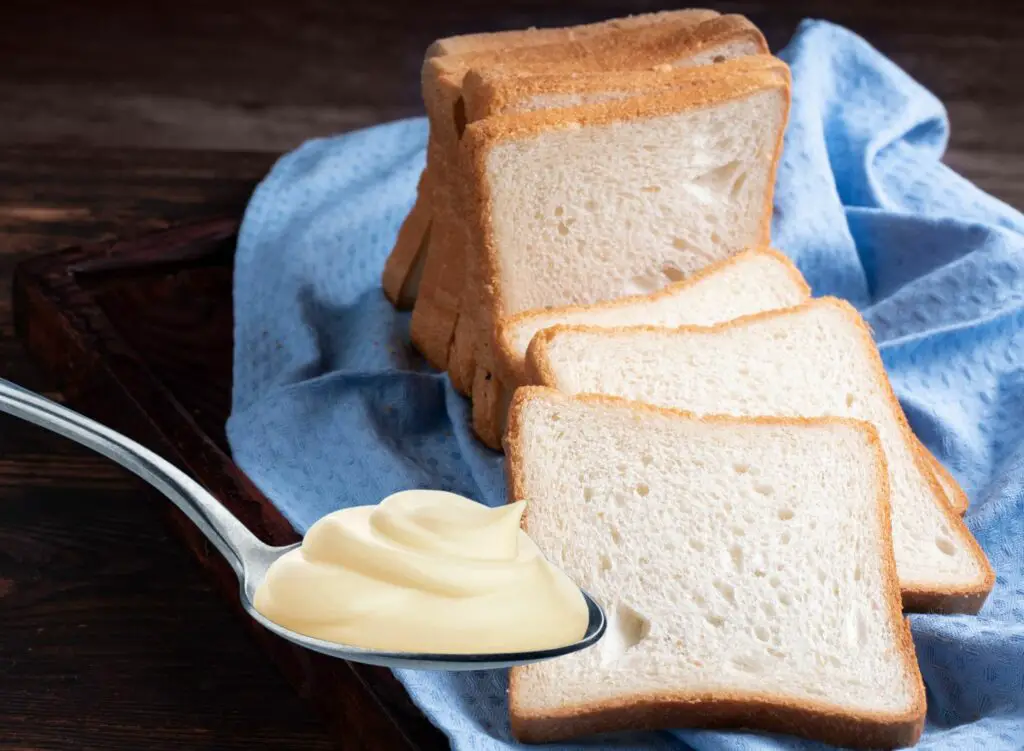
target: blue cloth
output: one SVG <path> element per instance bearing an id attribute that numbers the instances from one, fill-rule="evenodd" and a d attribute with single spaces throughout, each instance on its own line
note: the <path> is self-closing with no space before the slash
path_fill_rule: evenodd
<path id="1" fill-rule="evenodd" d="M 915 431 L 962 483 L 973 502 L 966 518 L 998 573 L 996 587 L 979 617 L 914 616 L 912 623 L 921 668 L 928 688 L 928 725 L 920 748 L 1024 748 L 1024 230 L 1022 215 L 980 191 L 939 163 L 948 139 L 948 120 L 940 102 L 859 37 L 824 22 L 804 22 L 783 55 L 793 68 L 794 99 L 776 191 L 773 241 L 796 261 L 817 294 L 842 295 L 860 308 L 873 328 L 892 381 Z M 234 407 L 227 431 L 236 461 L 300 531 L 335 508 L 374 502 L 399 489 L 423 486 L 453 490 L 495 504 L 503 501 L 502 458 L 482 448 L 469 434 L 467 402 L 453 392 L 446 378 L 429 370 L 408 345 L 408 315 L 396 313 L 379 292 L 380 273 L 423 167 L 426 126 L 420 119 L 306 144 L 280 160 L 253 195 L 239 238 L 235 277 Z M 448 734 L 455 749 L 509 748 L 505 673 L 434 674 L 400 671 L 398 676 L 422 710 Z M 615 736 L 564 748 L 725 750 L 819 748 L 817 744 L 747 733 L 684 731 Z"/>

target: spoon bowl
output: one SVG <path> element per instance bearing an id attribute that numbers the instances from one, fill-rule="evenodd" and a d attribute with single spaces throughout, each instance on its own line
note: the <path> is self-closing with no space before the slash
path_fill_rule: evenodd
<path id="1" fill-rule="evenodd" d="M 589 617 L 587 630 L 579 641 L 556 648 L 524 652 L 469 654 L 439 654 L 374 650 L 312 638 L 287 629 L 268 619 L 254 608 L 254 595 L 272 563 L 301 544 L 277 547 L 267 545 L 258 539 L 212 495 L 178 468 L 131 439 L 91 419 L 4 379 L 0 379 L 0 410 L 64 436 L 96 451 L 123 466 L 157 489 L 183 511 L 232 566 L 239 580 L 241 604 L 252 618 L 277 635 L 307 649 L 350 661 L 395 668 L 460 671 L 508 667 L 536 662 L 568 654 L 593 645 L 605 634 L 606 620 L 603 610 L 587 593 L 582 592 L 587 604 Z"/>

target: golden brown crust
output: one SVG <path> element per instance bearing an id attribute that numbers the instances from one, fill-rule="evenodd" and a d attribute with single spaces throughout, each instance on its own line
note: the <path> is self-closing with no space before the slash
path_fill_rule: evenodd
<path id="1" fill-rule="evenodd" d="M 496 451 L 502 451 L 502 436 L 507 408 L 507 396 L 503 387 L 499 380 L 486 370 L 478 367 L 473 381 L 472 392 L 472 425 L 474 432 L 484 445 Z"/>
<path id="2" fill-rule="evenodd" d="M 423 96 L 430 121 L 431 137 L 439 143 L 447 165 L 438 171 L 439 195 L 448 190 L 448 198 L 434 202 L 461 207 L 458 172 L 459 131 L 455 120 L 468 121 L 461 96 L 463 79 L 470 65 L 482 66 L 499 65 L 514 67 L 518 75 L 542 72 L 548 74 L 628 68 L 648 69 L 660 65 L 666 65 L 726 43 L 748 38 L 753 48 L 768 52 L 763 37 L 751 23 L 741 16 L 721 16 L 699 24 L 695 22 L 701 14 L 683 14 L 653 25 L 602 27 L 601 31 L 567 42 L 433 58 L 425 61 L 422 76 Z M 420 298 L 428 300 L 417 324 L 419 342 L 430 349 L 424 353 L 432 363 L 447 362 L 448 352 L 454 333 L 446 328 L 454 325 L 463 303 L 459 302 L 453 312 L 445 300 L 461 298 L 466 285 L 467 248 L 456 244 L 432 240 L 427 252 Z M 456 212 L 436 211 L 434 218 L 434 234 L 440 237 L 454 237 L 462 229 L 442 226 L 446 222 L 462 223 Z M 475 315 L 476 305 L 472 299 L 466 304 Z M 660 78 L 651 71 L 647 77 L 653 82 Z"/>
<path id="3" fill-rule="evenodd" d="M 480 249 L 483 266 L 485 302 L 492 320 L 496 321 L 521 311 L 507 311 L 501 297 L 498 257 L 500 252 L 490 231 L 492 204 L 484 163 L 492 146 L 507 140 L 527 137 L 550 130 L 581 127 L 669 115 L 743 98 L 765 91 L 775 91 L 781 94 L 783 113 L 773 152 L 770 174 L 774 176 L 780 154 L 790 100 L 790 86 L 769 73 L 751 73 L 745 76 L 716 80 L 710 78 L 705 86 L 636 97 L 632 99 L 560 109 L 497 116 L 468 125 L 463 138 L 464 160 L 474 175 L 466 184 L 474 192 L 469 207 L 469 227 L 474 246 Z M 773 192 L 770 188 L 766 193 L 761 215 L 761 236 L 754 245 L 768 246 Z"/>
<path id="4" fill-rule="evenodd" d="M 506 438 L 508 502 L 527 498 L 522 469 L 524 458 L 521 436 L 525 406 L 533 399 L 596 404 L 630 409 L 640 413 L 675 416 L 700 422 L 739 425 L 846 425 L 865 433 L 876 455 L 878 526 L 882 537 L 883 579 L 890 620 L 907 680 L 914 685 L 913 701 L 907 711 L 896 713 L 850 711 L 839 705 L 760 692 L 719 691 L 642 693 L 626 698 L 533 711 L 522 706 L 519 671 L 538 668 L 513 668 L 509 680 L 510 717 L 513 735 L 521 741 L 535 743 L 555 741 L 601 732 L 690 727 L 715 728 L 744 728 L 793 734 L 838 745 L 868 748 L 909 746 L 917 742 L 923 730 L 926 708 L 925 690 L 916 657 L 908 621 L 903 618 L 895 558 L 892 545 L 889 494 L 889 475 L 882 443 L 874 426 L 864 421 L 835 417 L 813 418 L 707 416 L 630 401 L 611 396 L 590 394 L 569 396 L 545 387 L 528 386 L 517 389 L 510 408 Z M 522 524 L 528 532 L 528 508 Z"/>
<path id="5" fill-rule="evenodd" d="M 519 47 L 568 42 L 578 38 L 609 31 L 635 28 L 669 22 L 685 22 L 694 23 L 709 19 L 718 15 L 717 11 L 702 9 L 685 9 L 641 14 L 576 26 L 552 28 L 533 28 L 459 35 L 435 40 L 427 50 L 425 57 L 430 58 L 445 55 L 457 55 L 498 49 L 507 50 Z"/>
<path id="6" fill-rule="evenodd" d="M 956 479 L 934 455 L 924 445 L 921 441 L 917 439 L 919 448 L 925 460 L 931 468 L 943 490 L 948 503 L 958 515 L 963 516 L 969 508 L 969 500 L 965 492 Z"/>
<path id="7" fill-rule="evenodd" d="M 608 310 L 640 303 L 648 303 L 676 295 L 724 269 L 743 263 L 755 256 L 768 255 L 777 259 L 797 286 L 801 288 L 805 299 L 810 298 L 811 291 L 802 274 L 787 256 L 773 248 L 752 248 L 744 251 L 695 272 L 685 279 L 668 285 L 652 293 L 625 296 L 589 306 L 571 305 L 539 310 L 528 310 L 498 321 L 494 328 L 495 365 L 497 373 L 503 382 L 513 387 L 536 383 L 530 377 L 525 359 L 521 357 L 512 342 L 512 331 L 523 322 L 556 315 L 567 315 L 592 310 Z"/>
<path id="8" fill-rule="evenodd" d="M 448 372 L 451 383 L 457 392 L 465 396 L 471 396 L 476 368 L 474 353 L 476 330 L 469 318 L 462 316 L 461 311 L 456 324 L 451 348 L 448 360 Z"/>
<path id="9" fill-rule="evenodd" d="M 463 81 L 462 91 L 468 123 L 496 115 L 522 111 L 534 97 L 548 95 L 581 95 L 611 92 L 635 95 L 640 93 L 689 87 L 700 84 L 710 76 L 727 77 L 755 72 L 767 72 L 788 81 L 790 77 L 788 65 L 766 53 L 725 60 L 707 66 L 685 67 L 656 66 L 650 69 L 629 69 L 594 72 L 552 73 L 536 75 L 524 75 L 517 70 L 505 67 L 469 70 Z M 726 37 L 726 43 L 738 40 Z M 716 40 L 712 47 L 723 43 Z"/>
<path id="10" fill-rule="evenodd" d="M 584 331 L 612 336 L 630 331 L 643 330 L 661 332 L 669 336 L 675 333 L 710 335 L 759 320 L 781 318 L 799 314 L 810 306 L 829 306 L 841 311 L 857 326 L 874 374 L 882 385 L 906 442 L 913 449 L 912 454 L 919 470 L 929 484 L 935 504 L 948 523 L 952 534 L 959 539 L 981 571 L 981 579 L 958 587 L 905 584 L 902 589 L 905 609 L 911 612 L 976 614 L 984 603 L 995 582 L 995 574 L 984 552 L 961 518 L 946 501 L 942 487 L 918 448 L 919 444 L 909 425 L 885 371 L 884 366 L 868 326 L 858 312 L 848 302 L 832 297 L 822 297 L 788 309 L 756 313 L 709 327 L 685 326 L 669 329 L 651 326 L 604 328 L 581 326 L 557 326 L 546 329 L 534 337 L 527 354 L 529 376 L 543 386 L 557 388 L 557 379 L 550 366 L 546 351 L 551 341 L 563 331 Z"/>
<path id="11" fill-rule="evenodd" d="M 393 248 L 386 261 L 382 276 L 382 286 L 386 297 L 399 309 L 407 309 L 413 306 L 416 295 L 410 283 L 415 278 L 417 267 L 422 268 L 423 257 L 428 240 L 432 209 L 426 196 L 427 192 L 424 183 L 429 180 L 426 168 L 421 175 L 415 203 L 400 228 Z"/>

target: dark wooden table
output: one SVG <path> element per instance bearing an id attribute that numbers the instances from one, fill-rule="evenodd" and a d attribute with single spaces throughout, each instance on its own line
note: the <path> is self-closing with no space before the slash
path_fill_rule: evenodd
<path id="1" fill-rule="evenodd" d="M 419 113 L 418 68 L 425 44 L 439 35 L 491 28 L 576 22 L 661 7 L 658 3 L 615 1 L 558 4 L 523 1 L 450 0 L 437 4 L 394 0 L 349 4 L 303 0 L 95 2 L 10 0 L 0 5 L 0 274 L 7 280 L 18 260 L 62 246 L 159 228 L 175 221 L 238 212 L 276 155 L 307 138 Z M 194 562 L 166 532 L 158 508 L 126 473 L 62 440 L 3 416 L 0 420 L 0 749 L 317 749 L 331 747 L 319 720 L 286 686 L 211 591 Z M 1024 207 L 1024 79 L 1014 73 L 1024 41 L 1024 15 L 1012 3 L 943 1 L 846 3 L 755 0 L 715 4 L 718 10 L 748 14 L 778 50 L 802 16 L 825 17 L 856 29 L 941 97 L 954 125 L 947 163 L 1012 205 Z M 0 375 L 58 398 L 31 365 L 14 336 L 7 290 L 0 297 Z"/>

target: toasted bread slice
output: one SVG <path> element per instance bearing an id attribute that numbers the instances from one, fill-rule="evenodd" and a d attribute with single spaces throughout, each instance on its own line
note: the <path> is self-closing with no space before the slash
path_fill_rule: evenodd
<path id="1" fill-rule="evenodd" d="M 844 746 L 889 747 L 912 745 L 920 737 L 925 717 L 925 694 L 907 623 L 902 615 L 892 545 L 887 468 L 878 433 L 866 422 L 844 419 L 702 417 L 599 396 L 570 397 L 530 386 L 515 392 L 506 451 L 510 500 L 528 500 L 524 526 L 541 551 L 602 605 L 609 618 L 608 632 L 597 646 L 560 659 L 512 669 L 509 692 L 512 732 L 520 741 L 547 742 L 607 731 L 692 727 L 729 727 L 789 733 Z"/>
<path id="2" fill-rule="evenodd" d="M 527 358 L 538 382 L 569 393 L 604 393 L 701 413 L 814 417 L 833 416 L 865 419 L 876 426 L 886 451 L 891 482 L 895 552 L 905 608 L 912 611 L 976 613 L 981 608 L 996 578 L 980 546 L 950 506 L 896 399 L 867 326 L 852 305 L 833 298 L 820 298 L 790 309 L 752 315 L 716 326 L 667 329 L 648 327 L 612 329 L 553 327 L 535 336 Z"/>
<path id="3" fill-rule="evenodd" d="M 545 73 L 597 72 L 617 68 L 643 70 L 658 66 L 690 65 L 695 54 L 719 50 L 721 55 L 748 54 L 767 50 L 761 33 L 741 16 L 724 16 L 699 24 L 680 22 L 617 32 L 606 36 L 595 35 L 569 44 L 523 48 L 506 52 L 429 59 L 424 68 L 424 95 L 431 121 L 431 137 L 437 136 L 440 151 L 449 157 L 438 160 L 432 236 L 426 250 L 425 264 L 410 329 L 413 341 L 431 363 L 444 368 L 453 338 L 461 299 L 466 287 L 465 239 L 462 216 L 465 199 L 450 175 L 457 158 L 459 138 L 467 121 L 461 83 L 471 66 L 501 65 L 522 75 Z"/>
<path id="4" fill-rule="evenodd" d="M 613 34 L 622 29 L 633 29 L 662 24 L 695 24 L 718 16 L 716 11 L 699 9 L 687 9 L 644 14 L 571 27 L 517 30 L 455 36 L 435 41 L 426 52 L 425 61 L 442 56 L 459 56 L 463 60 L 477 59 L 490 53 L 507 51 L 524 47 L 566 44 L 589 37 Z M 430 224 L 435 198 L 428 188 L 437 180 L 430 176 L 417 192 L 416 202 L 400 232 L 382 280 L 386 296 L 394 302 L 399 301 L 402 307 L 407 307 L 417 294 L 429 240 L 425 235 Z M 437 139 L 432 139 L 433 149 L 428 148 L 428 159 L 425 174 L 433 172 L 430 165 L 438 163 L 436 157 L 429 153 L 438 149 Z"/>

